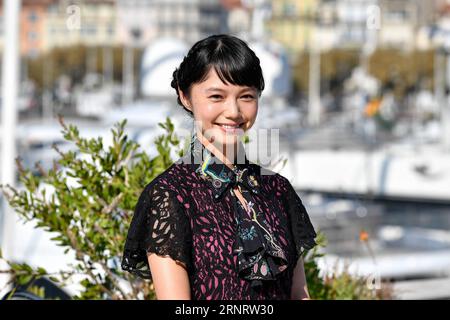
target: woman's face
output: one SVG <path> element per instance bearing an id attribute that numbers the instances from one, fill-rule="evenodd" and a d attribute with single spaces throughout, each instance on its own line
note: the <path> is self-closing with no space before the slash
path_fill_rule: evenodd
<path id="1" fill-rule="evenodd" d="M 214 143 L 215 147 L 221 147 L 227 149 L 226 145 L 234 145 L 239 142 L 241 136 L 252 127 L 256 119 L 258 107 L 258 94 L 256 89 L 251 87 L 241 86 L 223 83 L 216 73 L 214 68 L 211 68 L 205 81 L 194 84 L 191 88 L 189 100 L 181 91 L 180 94 L 181 100 L 186 107 L 193 112 L 194 117 L 197 127 L 201 125 L 201 132 L 205 138 Z"/>

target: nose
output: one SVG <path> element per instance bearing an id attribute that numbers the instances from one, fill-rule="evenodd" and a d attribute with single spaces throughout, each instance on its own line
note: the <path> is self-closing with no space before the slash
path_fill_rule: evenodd
<path id="1" fill-rule="evenodd" d="M 237 99 L 232 98 L 227 102 L 225 116 L 228 118 L 233 119 L 237 119 L 241 117 L 240 114 L 240 108 L 239 103 L 235 100 Z"/>

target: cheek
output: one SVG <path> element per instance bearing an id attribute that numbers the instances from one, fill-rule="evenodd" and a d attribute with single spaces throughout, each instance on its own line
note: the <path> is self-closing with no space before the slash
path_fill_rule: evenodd
<path id="1" fill-rule="evenodd" d="M 243 115 L 249 122 L 253 124 L 255 122 L 257 115 L 258 109 L 258 105 L 257 103 L 255 104 L 249 105 L 244 108 L 242 108 Z"/>
<path id="2" fill-rule="evenodd" d="M 195 105 L 194 111 L 194 115 L 196 120 L 201 122 L 204 127 L 211 127 L 216 118 L 220 115 L 220 111 L 218 107 L 206 101 L 198 101 Z"/>
<path id="3" fill-rule="evenodd" d="M 205 125 L 212 126 L 212 124 L 217 118 L 221 113 L 218 107 L 212 104 L 206 104 L 204 108 L 203 107 L 204 112 L 203 115 L 203 120 L 205 123 Z"/>

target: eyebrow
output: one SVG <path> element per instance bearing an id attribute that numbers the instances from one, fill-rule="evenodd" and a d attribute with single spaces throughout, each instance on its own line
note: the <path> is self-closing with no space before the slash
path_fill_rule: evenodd
<path id="1" fill-rule="evenodd" d="M 207 89 L 206 88 L 205 92 L 218 91 L 224 92 L 227 90 L 224 90 L 218 87 L 211 87 Z M 239 91 L 241 92 L 249 90 L 255 90 L 251 87 L 246 87 Z"/>

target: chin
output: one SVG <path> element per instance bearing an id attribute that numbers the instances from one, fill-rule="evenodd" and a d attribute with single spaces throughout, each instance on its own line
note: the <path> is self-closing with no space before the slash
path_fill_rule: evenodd
<path id="1" fill-rule="evenodd" d="M 214 143 L 218 145 L 222 144 L 223 145 L 233 145 L 240 141 L 240 137 L 238 136 L 228 136 L 226 137 L 218 135 L 216 137 L 215 135 Z"/>
<path id="2" fill-rule="evenodd" d="M 242 138 L 243 134 L 243 133 L 234 134 L 226 133 L 222 132 L 224 131 L 217 131 L 213 133 L 216 138 L 216 141 L 219 141 L 225 144 L 233 144 L 240 140 Z"/>

